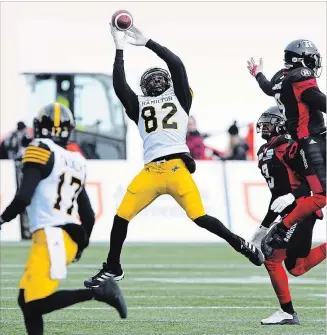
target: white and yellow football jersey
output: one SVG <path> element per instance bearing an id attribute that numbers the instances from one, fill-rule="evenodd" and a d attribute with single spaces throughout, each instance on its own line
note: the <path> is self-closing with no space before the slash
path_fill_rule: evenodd
<path id="1" fill-rule="evenodd" d="M 32 198 L 31 204 L 27 208 L 30 230 L 32 233 L 37 230 L 50 226 L 54 226 L 63 225 L 67 223 L 78 223 L 77 214 L 77 198 L 85 183 L 86 177 L 86 160 L 82 155 L 76 152 L 71 152 L 54 143 L 51 139 L 35 139 L 27 148 L 23 157 L 23 164 L 31 163 L 35 163 L 43 165 L 46 174 L 38 185 Z"/>

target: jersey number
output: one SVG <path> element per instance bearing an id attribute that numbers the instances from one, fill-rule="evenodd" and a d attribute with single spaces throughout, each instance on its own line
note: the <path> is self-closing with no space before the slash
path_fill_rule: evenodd
<path id="1" fill-rule="evenodd" d="M 82 184 L 81 180 L 75 177 L 72 177 L 71 180 L 70 184 L 71 186 L 75 184 L 78 186 L 76 190 L 72 199 L 72 205 L 67 210 L 67 214 L 70 215 L 71 215 L 74 207 L 74 203 L 76 199 L 78 192 L 82 186 Z M 55 209 L 60 210 L 61 208 L 61 199 L 62 201 L 61 193 L 62 187 L 65 181 L 65 173 L 61 173 L 59 180 L 60 179 L 57 190 L 58 195 L 57 198 L 56 202 L 54 206 Z"/>
<path id="2" fill-rule="evenodd" d="M 156 115 L 155 108 L 152 106 L 147 106 L 142 109 L 141 114 L 141 115 L 145 122 L 145 129 L 147 133 L 150 133 L 154 131 L 158 128 L 158 118 L 157 120 Z M 177 129 L 177 122 L 173 122 L 169 123 L 169 120 L 176 114 L 177 110 L 177 108 L 175 104 L 171 103 L 164 103 L 161 108 L 162 109 L 166 109 L 170 108 L 170 110 L 168 114 L 163 118 L 162 123 L 162 128 L 165 129 Z"/>
<path id="3" fill-rule="evenodd" d="M 274 178 L 270 176 L 269 175 L 268 167 L 267 164 L 263 164 L 265 165 L 262 165 L 262 171 L 264 175 L 265 179 L 266 178 L 268 185 L 270 189 L 274 188 Z"/>

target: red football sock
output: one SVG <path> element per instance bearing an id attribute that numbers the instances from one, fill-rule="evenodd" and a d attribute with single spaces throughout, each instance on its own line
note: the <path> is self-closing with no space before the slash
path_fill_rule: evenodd
<path id="1" fill-rule="evenodd" d="M 326 197 L 323 195 L 316 194 L 312 196 L 305 199 L 301 200 L 292 212 L 284 219 L 283 220 L 284 225 L 289 228 L 295 224 L 296 222 L 301 221 L 306 217 L 318 210 L 322 208 L 326 205 Z"/>
<path id="2" fill-rule="evenodd" d="M 314 267 L 320 263 L 325 259 L 326 259 L 326 243 L 324 243 L 319 246 L 315 248 L 312 249 L 309 254 L 306 258 L 299 258 L 297 259 L 295 267 L 289 271 L 292 275 L 296 276 L 300 276 L 307 272 Z"/>
<path id="3" fill-rule="evenodd" d="M 291 301 L 291 297 L 288 282 L 288 278 L 285 270 L 282 263 L 285 258 L 285 250 L 275 250 L 273 257 L 274 258 L 266 259 L 264 263 L 266 268 L 268 272 L 274 289 L 280 304 L 285 304 Z"/>

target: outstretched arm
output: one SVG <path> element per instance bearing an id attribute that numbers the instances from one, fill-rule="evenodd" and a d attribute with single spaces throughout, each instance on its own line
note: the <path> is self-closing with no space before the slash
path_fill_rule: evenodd
<path id="1" fill-rule="evenodd" d="M 258 64 L 257 65 L 253 58 L 251 58 L 247 63 L 247 67 L 251 75 L 256 78 L 257 81 L 259 85 L 263 92 L 269 96 L 274 96 L 274 93 L 271 86 L 271 82 L 263 75 L 263 61 L 261 57 Z"/>
<path id="2" fill-rule="evenodd" d="M 178 99 L 184 109 L 189 112 L 191 107 L 192 101 L 192 94 L 189 86 L 188 79 L 185 67 L 181 59 L 167 48 L 162 46 L 150 39 L 145 46 L 156 53 L 159 57 L 165 61 L 168 67 L 171 74 L 175 92 Z"/>
<path id="3" fill-rule="evenodd" d="M 131 44 L 139 46 L 145 46 L 154 52 L 162 59 L 166 62 L 171 74 L 174 87 L 175 93 L 180 103 L 187 113 L 189 113 L 191 107 L 192 101 L 192 93 L 190 89 L 186 72 L 184 65 L 180 58 L 173 53 L 168 49 L 164 47 L 143 35 L 141 31 L 134 26 L 126 33 L 132 38 L 128 42 Z"/>
<path id="4" fill-rule="evenodd" d="M 125 73 L 124 66 L 123 51 L 127 36 L 125 32 L 118 31 L 115 27 L 111 25 L 111 32 L 116 48 L 116 54 L 113 69 L 113 86 L 116 94 L 119 99 L 123 105 L 129 118 L 137 124 L 138 120 L 139 109 L 138 100 L 137 96 L 127 83 Z"/>
<path id="5" fill-rule="evenodd" d="M 113 68 L 113 86 L 116 94 L 119 99 L 123 105 L 129 118 L 137 124 L 138 122 L 139 111 L 139 107 L 138 98 L 134 91 L 131 89 L 126 80 L 125 71 L 124 69 L 123 50 L 116 49 L 116 55 L 115 60 Z"/>
<path id="6" fill-rule="evenodd" d="M 274 93 L 271 87 L 271 82 L 264 76 L 262 72 L 259 72 L 256 77 L 255 77 L 259 85 L 259 86 L 264 93 L 269 96 L 274 96 Z"/>

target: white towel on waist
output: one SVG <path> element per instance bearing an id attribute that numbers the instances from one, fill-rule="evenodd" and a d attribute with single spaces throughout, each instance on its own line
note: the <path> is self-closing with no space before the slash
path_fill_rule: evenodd
<path id="1" fill-rule="evenodd" d="M 64 241 L 64 237 L 62 229 L 57 227 L 46 227 L 44 229 L 46 237 L 50 260 L 50 278 L 54 280 L 58 280 L 65 279 L 67 275 L 66 257 L 66 253 Z"/>

